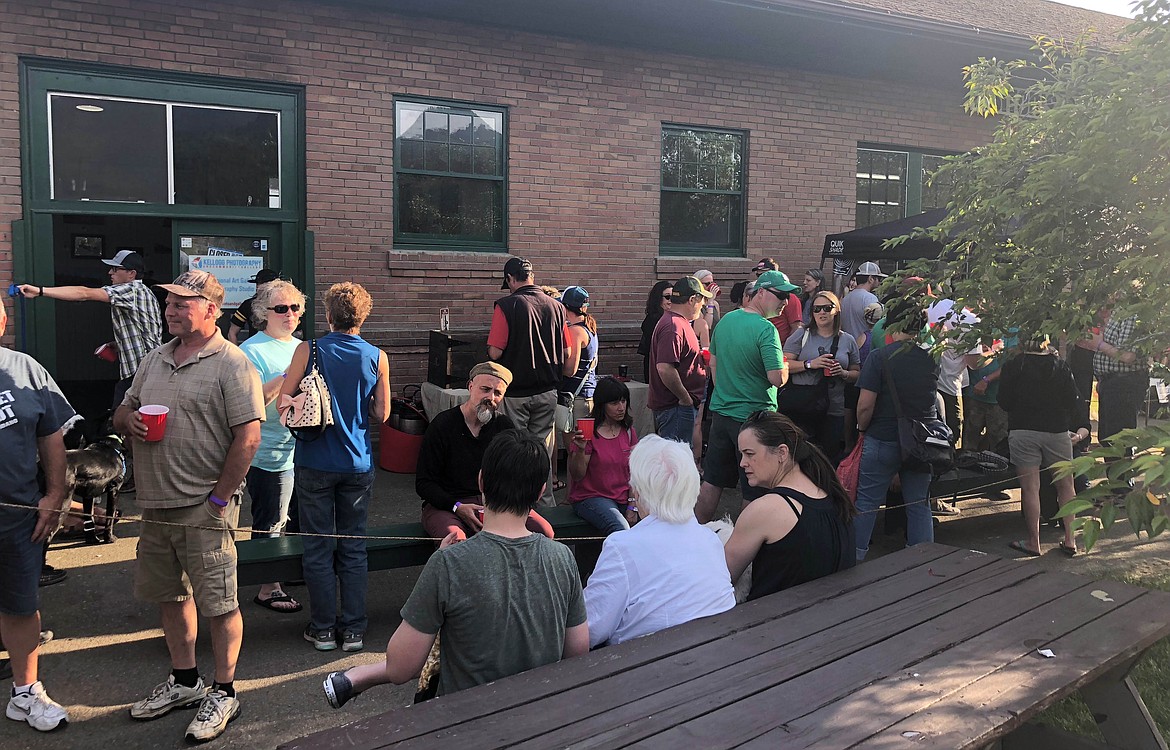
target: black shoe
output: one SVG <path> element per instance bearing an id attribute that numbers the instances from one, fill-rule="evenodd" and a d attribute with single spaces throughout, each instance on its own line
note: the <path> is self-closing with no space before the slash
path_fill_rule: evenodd
<path id="1" fill-rule="evenodd" d="M 1003 502 L 1012 500 L 1010 493 L 1005 490 L 1000 490 L 1000 491 L 987 494 L 988 499 L 995 502 Z"/>
<path id="2" fill-rule="evenodd" d="M 50 565 L 43 565 L 39 580 L 39 587 L 44 587 L 56 584 L 64 581 L 67 577 L 68 571 L 62 569 L 58 569 Z"/>
<path id="3" fill-rule="evenodd" d="M 336 671 L 329 674 L 322 684 L 329 705 L 336 710 L 340 708 L 357 695 L 349 678 L 341 671 Z"/>

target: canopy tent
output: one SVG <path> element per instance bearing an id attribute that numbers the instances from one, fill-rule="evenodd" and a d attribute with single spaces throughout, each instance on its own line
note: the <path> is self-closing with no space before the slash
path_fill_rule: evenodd
<path id="1" fill-rule="evenodd" d="M 922 258 L 937 258 L 945 247 L 941 243 L 929 238 L 912 239 L 891 249 L 884 248 L 883 243 L 890 239 L 908 234 L 918 227 L 933 227 L 946 216 L 946 209 L 935 209 L 921 214 L 841 233 L 826 235 L 822 258 L 842 261 L 889 260 L 901 261 Z"/>

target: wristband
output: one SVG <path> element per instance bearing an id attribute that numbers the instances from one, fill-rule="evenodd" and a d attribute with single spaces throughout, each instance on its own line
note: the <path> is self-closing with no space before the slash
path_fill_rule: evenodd
<path id="1" fill-rule="evenodd" d="M 989 383 L 990 381 L 988 376 L 983 376 L 980 382 Z"/>
<path id="2" fill-rule="evenodd" d="M 1105 344 L 1106 342 L 1103 340 L 1098 343 L 1098 344 L 1095 351 L 1100 352 Z"/>
<path id="3" fill-rule="evenodd" d="M 212 504 L 222 508 L 226 507 L 229 503 L 225 500 L 221 499 L 213 494 L 210 494 L 208 499 Z"/>
<path id="4" fill-rule="evenodd" d="M 453 504 L 452 511 L 453 512 L 454 512 L 458 510 L 458 509 L 462 504 L 463 503 L 457 501 Z"/>
<path id="5" fill-rule="evenodd" d="M 44 295 L 44 288 L 43 286 L 39 286 L 39 290 L 38 297 L 43 297 Z"/>

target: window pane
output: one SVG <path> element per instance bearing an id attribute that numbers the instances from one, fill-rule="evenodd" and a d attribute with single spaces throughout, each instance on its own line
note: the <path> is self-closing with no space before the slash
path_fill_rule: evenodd
<path id="1" fill-rule="evenodd" d="M 468 144 L 472 143 L 472 123 L 473 119 L 471 115 L 462 114 L 451 114 L 449 119 L 450 125 L 450 137 L 451 143 Z"/>
<path id="2" fill-rule="evenodd" d="M 397 138 L 405 140 L 421 140 L 423 136 L 423 115 L 425 107 L 399 104 L 396 109 L 396 132 Z"/>
<path id="3" fill-rule="evenodd" d="M 478 146 L 498 147 L 498 136 L 501 129 L 501 119 L 498 115 L 476 112 L 475 117 L 473 143 Z"/>
<path id="4" fill-rule="evenodd" d="M 401 168 L 410 169 L 425 169 L 424 144 L 420 141 L 401 141 L 400 146 Z"/>
<path id="5" fill-rule="evenodd" d="M 51 144 L 54 198 L 60 200 L 144 201 L 150 203 L 169 203 L 166 110 L 164 105 L 55 95 L 50 99 L 52 136 Z M 267 204 L 267 187 L 266 182 L 259 194 Z"/>
<path id="6" fill-rule="evenodd" d="M 721 195 L 679 192 L 662 192 L 661 197 L 661 243 L 675 245 L 691 245 L 699 247 L 738 249 L 741 245 L 742 209 L 742 197 L 737 195 Z"/>
<path id="7" fill-rule="evenodd" d="M 446 143 L 435 143 L 427 142 L 425 145 L 425 151 L 426 155 L 425 162 L 427 171 L 438 171 L 445 172 L 449 170 L 449 164 L 448 147 Z"/>
<path id="8" fill-rule="evenodd" d="M 450 153 L 450 171 L 463 174 L 472 174 L 472 147 L 467 145 L 452 145 Z"/>
<path id="9" fill-rule="evenodd" d="M 473 156 L 474 160 L 474 173 L 478 175 L 495 175 L 499 173 L 496 161 L 496 148 L 475 147 Z"/>
<path id="10" fill-rule="evenodd" d="M 448 139 L 448 115 L 440 112 L 428 111 L 425 115 L 425 140 L 435 142 L 447 143 Z"/>
<path id="11" fill-rule="evenodd" d="M 906 178 L 908 159 L 907 153 L 858 148 L 856 183 L 856 226 L 862 227 L 903 217 L 906 198 Z"/>
<path id="12" fill-rule="evenodd" d="M 422 235 L 426 238 L 442 238 L 496 242 L 503 242 L 503 185 L 501 181 L 408 174 L 400 174 L 398 181 L 398 199 L 399 233 L 405 235 Z"/>
<path id="13" fill-rule="evenodd" d="M 175 204 L 269 207 L 270 184 L 278 190 L 279 170 L 278 115 L 271 112 L 254 112 L 196 107 L 175 106 L 172 111 L 174 160 Z"/>

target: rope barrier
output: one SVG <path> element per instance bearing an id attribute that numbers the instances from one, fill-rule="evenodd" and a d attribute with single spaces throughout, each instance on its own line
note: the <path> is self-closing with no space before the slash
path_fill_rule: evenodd
<path id="1" fill-rule="evenodd" d="M 207 526 L 195 524 L 185 524 L 154 519 L 147 519 L 141 516 L 118 516 L 117 523 L 137 523 L 186 528 L 208 531 L 255 534 L 268 534 L 269 530 L 256 530 L 248 526 Z M 427 541 L 435 543 L 441 542 L 442 538 L 414 536 L 352 535 L 302 532 L 281 532 L 286 536 L 292 536 L 333 539 L 363 539 L 369 541 Z M 69 509 L 60 510 L 62 517 L 67 515 L 85 519 L 90 519 L 97 523 L 105 520 L 108 516 Z M 969 493 L 1008 484 L 1016 480 L 1012 477 L 965 489 L 964 493 Z M 871 513 L 919 504 L 924 501 L 912 501 L 898 504 L 888 504 L 874 510 L 866 511 L 858 511 L 858 514 Z M 603 541 L 607 538 L 601 535 L 590 537 L 563 537 L 561 541 L 583 542 L 588 541 Z M 36 506 L 0 502 L 0 508 L 9 508 L 27 511 L 36 509 Z M 928 497 L 927 501 L 952 497 L 953 493 Z M 1002 506 L 1002 503 L 989 503 L 973 507 L 981 508 Z"/>

